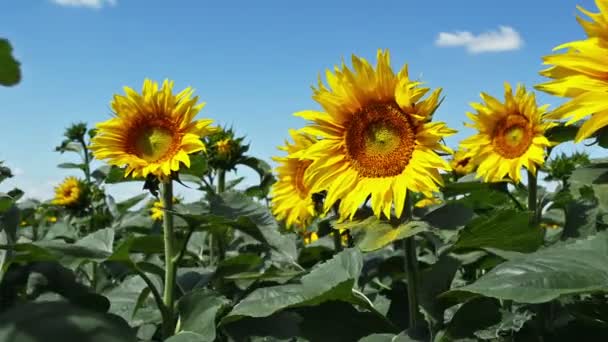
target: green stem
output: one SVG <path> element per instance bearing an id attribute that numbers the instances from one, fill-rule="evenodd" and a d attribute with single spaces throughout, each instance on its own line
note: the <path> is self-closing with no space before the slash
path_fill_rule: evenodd
<path id="1" fill-rule="evenodd" d="M 537 196 L 537 178 L 536 173 L 531 173 L 533 172 L 528 171 L 528 209 L 531 213 L 530 220 L 530 224 L 535 225 L 538 223 L 538 219 Z"/>
<path id="2" fill-rule="evenodd" d="M 81 144 L 83 148 L 84 160 L 84 171 L 87 183 L 91 184 L 90 165 L 90 161 L 88 148 L 87 147 L 84 138 L 79 141 Z"/>
<path id="3" fill-rule="evenodd" d="M 155 286 L 149 277 L 140 268 L 135 265 L 134 269 L 137 274 L 142 278 L 150 290 L 157 305 L 161 313 L 162 320 L 164 325 L 168 325 L 168 323 L 172 321 L 172 318 L 167 310 L 167 308 L 164 303 L 163 299 Z"/>
<path id="4" fill-rule="evenodd" d="M 333 237 L 334 243 L 335 252 L 337 253 L 343 250 L 342 243 L 342 239 L 340 231 L 338 229 L 334 229 L 332 233 Z"/>
<path id="5" fill-rule="evenodd" d="M 225 190 L 225 178 L 226 174 L 225 170 L 219 170 L 218 172 L 218 176 L 217 193 L 220 194 L 224 192 Z"/>
<path id="6" fill-rule="evenodd" d="M 405 239 L 403 243 L 405 262 L 405 269 L 407 278 L 407 282 L 409 311 L 409 329 L 416 331 L 419 329 L 420 317 L 418 310 L 418 288 L 419 290 L 418 263 L 416 249 L 416 241 L 414 235 Z M 402 222 L 406 222 L 412 219 L 412 197 L 409 191 L 406 194 L 406 198 L 403 213 Z"/>
<path id="7" fill-rule="evenodd" d="M 174 317 L 174 296 L 176 269 L 174 247 L 173 216 L 171 213 L 173 205 L 173 197 L 172 180 L 161 183 L 162 201 L 164 211 L 163 220 L 164 245 L 165 263 L 165 277 L 163 297 L 163 302 L 167 310 L 168 319 L 163 323 L 163 334 L 165 339 L 173 335 L 175 322 Z"/>
<path id="8" fill-rule="evenodd" d="M 218 235 L 216 240 L 216 244 L 218 248 L 218 261 L 224 261 L 226 252 L 225 240 L 225 236 Z M 218 172 L 217 194 L 222 194 L 225 190 L 226 179 L 225 181 L 226 171 L 221 168 Z"/>

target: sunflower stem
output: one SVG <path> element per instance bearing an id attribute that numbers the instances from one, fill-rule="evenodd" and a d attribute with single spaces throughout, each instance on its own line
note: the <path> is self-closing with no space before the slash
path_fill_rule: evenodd
<path id="1" fill-rule="evenodd" d="M 164 248 L 165 254 L 165 280 L 163 296 L 163 302 L 167 310 L 167 317 L 163 324 L 163 335 L 165 339 L 173 335 L 175 322 L 174 315 L 174 294 L 176 270 L 176 265 L 174 257 L 174 246 L 173 216 L 171 213 L 173 205 L 173 194 L 172 181 L 169 180 L 161 183 L 162 203 L 165 211 L 163 217 Z"/>
<path id="2" fill-rule="evenodd" d="M 218 255 L 218 261 L 223 261 L 225 258 L 225 249 L 226 251 L 225 242 L 225 237 L 220 235 L 218 235 L 216 241 L 217 239 Z M 221 168 L 218 172 L 218 176 L 217 191 L 218 194 L 222 194 L 225 190 L 226 180 L 225 181 L 226 175 L 226 171 L 222 169 Z"/>
<path id="3" fill-rule="evenodd" d="M 403 240 L 403 244 L 405 264 L 405 268 L 407 279 L 407 290 L 409 310 L 409 330 L 412 331 L 417 332 L 419 328 L 420 316 L 418 310 L 418 290 L 419 286 L 418 265 L 415 236 L 411 236 Z M 410 221 L 412 218 L 413 207 L 412 209 L 412 194 L 407 190 L 404 208 L 402 216 L 402 220 L 404 223 Z"/>
<path id="4" fill-rule="evenodd" d="M 338 229 L 334 229 L 332 233 L 333 237 L 335 252 L 337 253 L 343 250 L 342 245 L 341 233 L 340 232 Z"/>
<path id="5" fill-rule="evenodd" d="M 530 217 L 530 224 L 535 226 L 538 222 L 537 193 L 537 176 L 535 172 L 528 171 L 528 210 L 531 212 Z"/>

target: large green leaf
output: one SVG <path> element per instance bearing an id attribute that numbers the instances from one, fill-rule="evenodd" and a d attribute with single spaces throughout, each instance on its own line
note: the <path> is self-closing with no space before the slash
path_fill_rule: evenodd
<path id="1" fill-rule="evenodd" d="M 391 334 L 374 334 L 364 337 L 357 342 L 417 342 L 417 340 L 410 338 L 406 333 L 402 333 L 397 335 Z"/>
<path id="2" fill-rule="evenodd" d="M 143 279 L 138 276 L 132 276 L 127 278 L 116 287 L 109 290 L 105 294 L 110 300 L 111 306 L 109 312 L 120 316 L 129 323 L 133 327 L 148 323 L 158 323 L 162 320 L 160 313 L 153 298 L 149 295 L 149 291 L 147 286 Z M 139 298 L 143 290 L 147 292 L 144 298 Z"/>
<path id="3" fill-rule="evenodd" d="M 295 238 L 292 233 L 289 235 L 280 233 L 278 224 L 269 210 L 266 206 L 239 192 L 230 191 L 217 195 L 212 195 L 209 200 L 211 214 L 232 220 L 231 226 L 244 232 L 269 246 L 292 262 L 296 260 L 297 256 Z"/>
<path id="4" fill-rule="evenodd" d="M 0 193 L 0 214 L 4 212 L 10 208 L 13 204 L 14 203 L 14 199 L 12 197 L 5 193 Z"/>
<path id="5" fill-rule="evenodd" d="M 428 226 L 425 222 L 419 221 L 413 221 L 395 226 L 374 216 L 371 216 L 361 221 L 355 221 L 336 224 L 336 229 L 349 229 L 350 233 L 353 238 L 355 245 L 364 252 L 374 251 L 382 248 L 396 241 L 401 240 L 419 233 L 428 230 Z"/>
<path id="6" fill-rule="evenodd" d="M 423 221 L 427 222 L 432 226 L 441 229 L 455 229 L 468 223 L 474 215 L 474 211 L 469 207 L 459 202 L 449 202 L 426 214 L 422 219 Z"/>
<path id="7" fill-rule="evenodd" d="M 198 341 L 203 342 L 208 341 L 213 342 L 216 337 L 216 315 L 230 304 L 229 300 L 217 293 L 212 291 L 204 289 L 188 293 L 178 301 L 178 308 L 181 325 L 180 334 L 189 332 L 198 334 Z"/>
<path id="8" fill-rule="evenodd" d="M 81 163 L 62 163 L 57 165 L 58 168 L 71 169 L 78 169 L 83 170 L 85 169 L 85 165 Z"/>
<path id="9" fill-rule="evenodd" d="M 49 302 L 35 303 L 29 303 L 21 304 L 0 314 L 0 341 L 31 342 L 62 341 L 95 342 L 135 342 L 135 335 L 125 321 L 114 315 L 93 311 L 64 302 Z"/>
<path id="10" fill-rule="evenodd" d="M 494 248 L 511 251 L 530 252 L 535 250 L 543 243 L 543 231 L 538 227 L 529 225 L 529 216 L 527 212 L 522 212 L 514 210 L 499 210 L 488 216 L 477 217 L 468 224 L 465 228 L 460 231 L 458 240 L 453 247 L 455 251 L 485 248 Z"/>
<path id="11" fill-rule="evenodd" d="M 21 79 L 20 63 L 13 57 L 12 52 L 12 47 L 9 41 L 5 39 L 0 39 L 0 84 L 6 86 L 11 86 L 15 85 L 19 83 Z"/>
<path id="12" fill-rule="evenodd" d="M 223 320 L 224 324 L 244 317 L 266 317 L 280 310 L 292 307 L 316 305 L 325 301 L 332 300 L 355 301 L 352 290 L 360 273 L 363 263 L 361 251 L 354 249 L 347 249 L 334 256 L 331 260 L 317 266 L 308 274 L 301 278 L 301 284 L 292 284 L 260 288 L 254 291 L 237 304 L 229 314 Z"/>
<path id="13" fill-rule="evenodd" d="M 565 295 L 589 293 L 600 291 L 608 291 L 608 232 L 601 232 L 585 239 L 569 240 L 536 252 L 516 257 L 499 265 L 472 284 L 455 289 L 442 295 L 446 297 L 457 296 L 463 292 L 478 294 L 505 300 L 511 300 L 524 303 L 543 303 Z"/>
<path id="14" fill-rule="evenodd" d="M 598 199 L 601 210 L 608 213 L 608 161 L 601 159 L 592 160 L 593 164 L 587 167 L 576 168 L 568 180 L 571 186 L 571 190 L 575 196 L 577 195 L 582 187 L 591 186 L 593 189 L 595 195 Z"/>
<path id="15" fill-rule="evenodd" d="M 62 240 L 43 240 L 30 243 L 17 244 L 13 247 L 18 254 L 18 259 L 31 261 L 68 260 L 76 262 L 85 260 L 102 261 L 112 255 L 112 247 L 114 239 L 114 230 L 107 228 L 92 233 L 79 240 L 72 244 L 66 242 Z"/>

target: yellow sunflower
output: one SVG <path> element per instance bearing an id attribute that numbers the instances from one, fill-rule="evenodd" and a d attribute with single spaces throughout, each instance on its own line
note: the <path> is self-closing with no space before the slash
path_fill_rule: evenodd
<path id="1" fill-rule="evenodd" d="M 164 206 L 162 202 L 163 201 L 157 200 L 159 201 L 154 201 L 150 209 L 150 215 L 152 219 L 156 221 L 160 221 L 163 220 L 164 214 Z M 178 199 L 174 197 L 173 199 L 173 203 L 179 203 Z"/>
<path id="2" fill-rule="evenodd" d="M 538 89 L 557 96 L 569 98 L 571 99 L 559 107 L 551 114 L 549 118 L 560 119 L 568 119 L 567 126 L 591 115 L 588 119 L 580 128 L 575 139 L 576 143 L 587 138 L 600 129 L 608 125 L 608 102 L 606 98 L 608 87 L 608 0 L 595 0 L 600 13 L 591 13 L 580 7 L 577 8 L 592 19 L 588 22 L 580 17 L 576 18 L 589 37 L 584 40 L 571 42 L 557 46 L 554 50 L 568 49 L 565 53 L 550 55 L 543 58 L 545 64 L 554 66 L 542 71 L 541 75 L 554 79 L 553 80 L 537 86 Z"/>
<path id="3" fill-rule="evenodd" d="M 220 154 L 224 155 L 229 153 L 231 149 L 231 139 L 229 138 L 225 138 L 227 139 L 223 139 L 216 142 L 216 146 L 219 154 Z"/>
<path id="4" fill-rule="evenodd" d="M 451 166 L 455 173 L 459 175 L 466 175 L 474 172 L 476 168 L 474 164 L 470 162 L 471 158 L 466 156 L 468 152 L 461 150 L 457 150 L 454 154 L 453 158 L 450 163 Z"/>
<path id="5" fill-rule="evenodd" d="M 64 181 L 55 188 L 55 196 L 53 200 L 52 199 L 52 204 L 56 205 L 65 206 L 73 206 L 79 203 L 83 191 L 81 182 L 77 178 L 73 177 L 67 177 Z"/>
<path id="6" fill-rule="evenodd" d="M 302 130 L 307 133 L 324 138 L 300 154 L 313 161 L 304 181 L 314 185 L 312 191 L 327 190 L 328 194 L 325 200 L 325 210 L 329 210 L 337 200 L 341 200 L 339 210 L 341 220 L 352 217 L 363 202 L 371 195 L 371 206 L 377 217 L 382 213 L 389 217 L 394 202 L 396 216 L 401 217 L 407 190 L 429 194 L 438 190 L 438 185 L 442 184 L 441 170 L 450 170 L 450 165 L 435 152 L 439 150 L 451 153 L 450 149 L 440 143 L 441 139 L 456 132 L 441 122 L 430 122 L 432 115 L 438 106 L 441 89 L 434 90 L 427 99 L 421 100 L 430 89 L 419 87 L 420 83 L 409 79 L 407 64 L 396 74 L 391 70 L 389 51 L 378 50 L 375 70 L 365 59 L 352 55 L 353 71 L 344 65 L 335 68 L 334 74 L 327 70 L 328 89 L 319 81 L 318 89 L 313 87 L 313 97 L 323 108 L 325 112 L 311 111 L 301 112 L 294 114 L 313 122 Z"/>
<path id="7" fill-rule="evenodd" d="M 440 199 L 436 197 L 432 196 L 433 197 L 427 197 L 420 200 L 415 203 L 415 207 L 420 208 L 429 207 L 434 205 L 438 205 L 444 202 Z"/>
<path id="8" fill-rule="evenodd" d="M 318 240 L 318 234 L 315 232 L 309 232 L 303 234 L 303 241 L 304 245 L 308 245 Z"/>
<path id="9" fill-rule="evenodd" d="M 477 166 L 477 178 L 483 177 L 484 182 L 494 182 L 501 181 L 507 175 L 514 181 L 518 183 L 521 179 L 521 167 L 525 167 L 531 172 L 536 174 L 536 168 L 544 163 L 546 150 L 551 144 L 544 134 L 548 128 L 552 127 L 556 124 L 545 120 L 547 105 L 538 107 L 533 92 L 527 92 L 523 85 L 518 85 L 514 95 L 509 84 L 505 82 L 505 99 L 504 103 L 485 93 L 480 93 L 485 104 L 475 103 L 470 104 L 477 113 L 466 113 L 473 123 L 465 125 L 477 129 L 478 133 L 462 141 L 461 148 L 467 150 L 466 156 L 471 158 L 470 162 Z"/>
<path id="10" fill-rule="evenodd" d="M 152 174 L 161 178 L 170 175 L 172 171 L 178 171 L 182 162 L 185 167 L 190 167 L 189 154 L 206 149 L 200 138 L 212 132 L 211 119 L 192 120 L 203 107 L 205 103 L 197 104 L 198 97 L 191 97 L 194 91 L 189 87 L 176 95 L 172 94 L 173 82 L 166 79 L 160 89 L 157 83 L 147 79 L 144 82 L 141 95 L 129 87 L 124 88 L 126 96 L 115 95 L 111 105 L 116 116 L 97 125 L 98 133 L 92 140 L 91 150 L 97 159 L 107 159 L 108 163 L 119 167 L 126 166 L 125 176 L 145 176 Z"/>
<path id="11" fill-rule="evenodd" d="M 317 141 L 311 136 L 293 130 L 289 130 L 294 143 L 290 144 L 287 140 L 285 146 L 278 147 L 289 154 L 285 157 L 275 157 L 272 159 L 280 164 L 275 170 L 278 176 L 277 182 L 273 184 L 270 194 L 272 198 L 271 206 L 273 214 L 280 220 L 285 220 L 287 227 L 292 227 L 303 228 L 308 225 L 315 214 L 315 208 L 310 185 L 306 183 L 304 175 L 312 161 L 307 159 L 294 158 L 293 155 L 312 145 Z"/>

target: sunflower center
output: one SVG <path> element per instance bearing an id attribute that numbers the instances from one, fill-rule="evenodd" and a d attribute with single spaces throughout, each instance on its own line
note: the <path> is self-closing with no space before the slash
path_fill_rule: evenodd
<path id="1" fill-rule="evenodd" d="M 296 169 L 293 180 L 294 182 L 294 186 L 297 192 L 301 199 L 304 199 L 308 197 L 308 192 L 309 192 L 308 188 L 304 185 L 304 174 L 306 170 L 310 165 L 313 162 L 309 160 L 299 160 L 297 163 Z"/>
<path id="2" fill-rule="evenodd" d="M 381 103 L 366 106 L 353 116 L 351 121 L 347 126 L 345 141 L 346 143 L 347 157 L 361 176 L 373 178 L 391 177 L 401 174 L 408 165 L 415 147 L 415 131 L 405 114 L 393 103 Z"/>
<path id="3" fill-rule="evenodd" d="M 72 197 L 73 190 L 72 188 L 68 188 L 63 190 L 63 195 L 65 198 L 69 198 Z"/>
<path id="4" fill-rule="evenodd" d="M 152 161 L 156 161 L 163 158 L 172 148 L 174 144 L 174 136 L 171 131 L 171 130 L 161 126 L 153 126 L 151 127 L 146 127 L 140 130 L 134 137 L 134 144 L 135 154 L 139 157 L 149 162 Z"/>
<path id="5" fill-rule="evenodd" d="M 494 133 L 493 142 L 495 149 L 499 154 L 508 159 L 518 158 L 525 153 L 532 142 L 533 135 L 527 118 L 518 114 L 514 114 L 508 116 L 497 124 Z"/>

